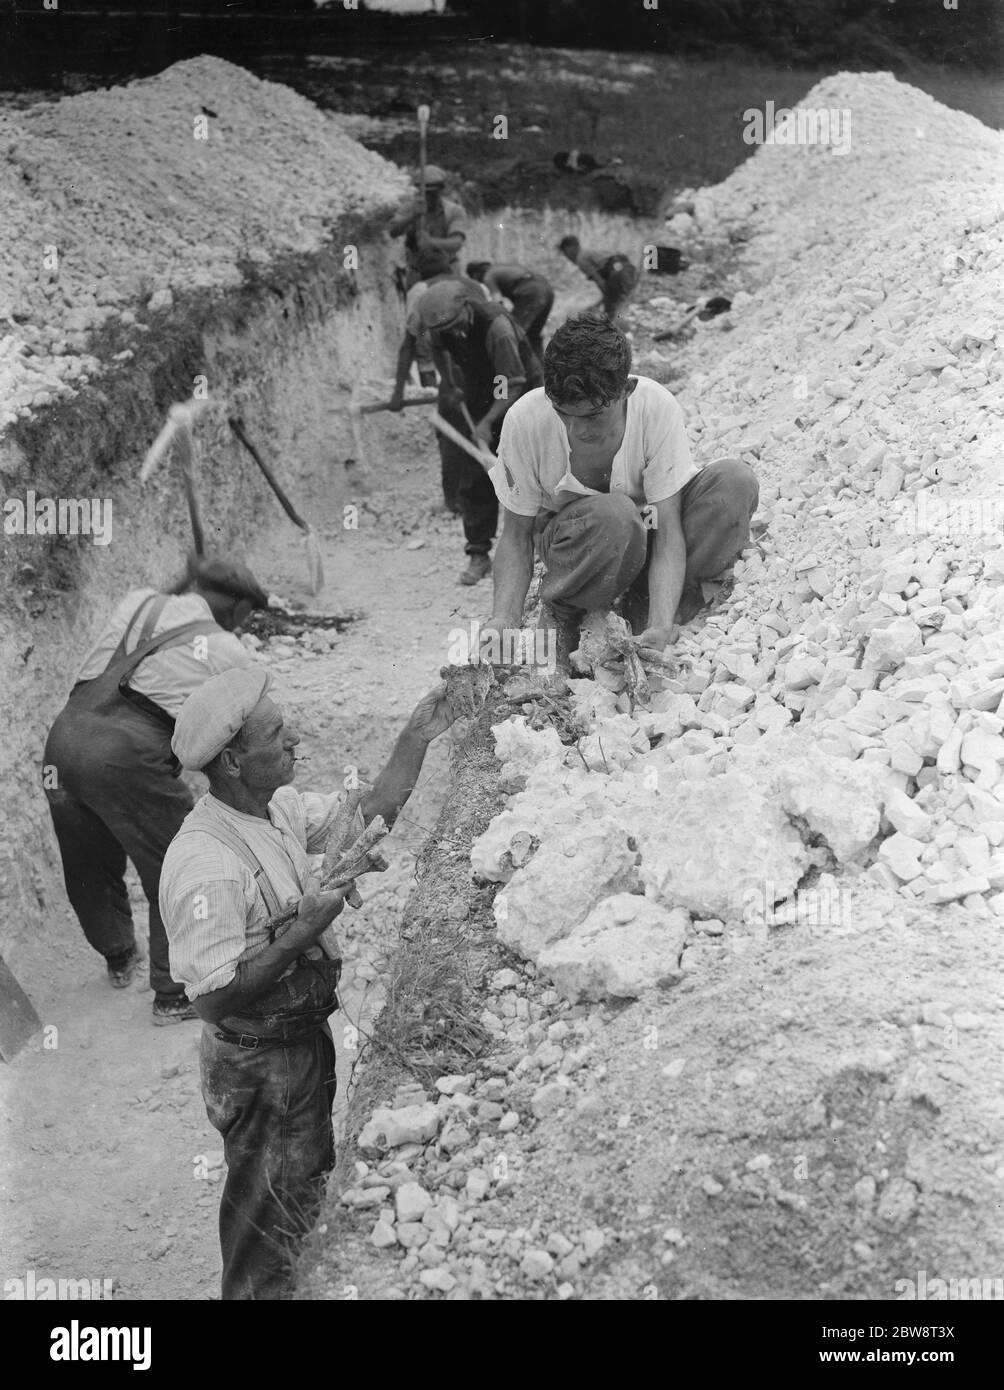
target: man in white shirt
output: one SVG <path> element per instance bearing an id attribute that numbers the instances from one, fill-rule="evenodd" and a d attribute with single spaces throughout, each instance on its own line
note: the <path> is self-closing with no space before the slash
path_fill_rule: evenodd
<path id="1" fill-rule="evenodd" d="M 199 561 L 192 591 L 178 595 L 160 594 L 148 587 L 128 593 L 83 661 L 69 699 L 52 726 L 45 746 L 43 784 L 59 846 L 68 897 L 89 943 L 105 958 L 110 984 L 119 989 L 131 983 L 138 961 L 132 914 L 124 878 L 127 858 L 135 865 L 149 904 L 149 976 L 154 995 L 152 1021 L 160 1026 L 196 1017 L 169 965 L 168 946 L 157 900 L 162 856 L 194 802 L 169 746 L 176 715 L 191 691 L 221 671 L 251 666 L 250 654 L 232 632 L 257 608 L 267 607 L 267 597 L 246 566 L 223 560 Z"/>
<path id="2" fill-rule="evenodd" d="M 546 569 L 541 588 L 545 625 L 557 628 L 559 654 L 576 646 L 581 621 L 589 611 L 609 609 L 619 597 L 639 644 L 663 649 L 672 642 L 674 629 L 705 605 L 702 583 L 722 577 L 749 541 L 749 525 L 759 497 L 755 475 L 741 460 L 724 459 L 699 468 L 692 459 L 681 407 L 667 389 L 649 378 L 630 375 L 631 347 L 622 333 L 603 315 L 592 311 L 570 320 L 556 331 L 545 354 L 544 385 L 517 400 L 504 419 L 492 481 L 505 513 L 495 564 L 493 617 L 481 635 L 520 627 L 536 549 Z"/>
<path id="3" fill-rule="evenodd" d="M 179 714 L 172 747 L 184 767 L 203 770 L 211 788 L 190 813 L 164 857 L 159 900 L 170 943 L 171 966 L 204 1022 L 200 1053 L 202 1088 L 210 1120 L 223 1135 L 228 1172 L 219 1210 L 224 1299 L 281 1299 L 288 1294 L 291 1253 L 317 1213 L 324 1178 L 335 1163 L 331 1111 L 335 1090 L 335 1052 L 327 1017 L 336 1009 L 340 951 L 330 927 L 349 889 L 318 893 L 307 855 L 323 852 L 334 822 L 352 838 L 378 815 L 391 826 L 416 783 L 428 744 L 454 722 L 442 684 L 417 704 L 382 771 L 349 816 L 340 806 L 344 794 L 300 793 L 293 786 L 298 735 L 268 694 L 268 674 L 258 669 L 224 672 L 194 692 Z M 273 920 L 294 903 L 298 910 L 290 925 L 277 929 Z"/>

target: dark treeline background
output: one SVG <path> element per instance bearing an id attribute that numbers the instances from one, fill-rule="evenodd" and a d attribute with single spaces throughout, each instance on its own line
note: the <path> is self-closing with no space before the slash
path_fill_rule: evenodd
<path id="1" fill-rule="evenodd" d="M 658 9 L 645 9 L 643 0 L 450 0 L 450 9 L 477 19 L 497 37 L 515 37 L 541 44 L 705 53 L 732 46 L 799 63 L 824 63 L 836 60 L 904 65 L 912 58 L 992 69 L 1000 66 L 1004 43 L 1004 0 L 956 0 L 957 9 L 946 8 L 944 0 L 658 0 Z"/>
<path id="2" fill-rule="evenodd" d="M 61 72 L 97 72 L 113 79 L 157 69 L 182 57 L 206 51 L 239 60 L 249 54 L 341 53 L 361 44 L 421 44 L 481 40 L 709 56 L 732 52 L 756 53 L 784 63 L 884 67 L 902 71 L 919 59 L 957 69 L 998 70 L 1004 48 L 1004 0 L 956 0 L 958 9 L 946 8 L 954 0 L 658 0 L 658 8 L 645 8 L 644 0 L 450 0 L 445 14 L 410 15 L 353 9 L 336 0 L 317 9 L 312 0 L 57 0 L 56 8 L 45 9 L 44 0 L 0 0 L 0 81 L 7 85 L 50 85 Z"/>

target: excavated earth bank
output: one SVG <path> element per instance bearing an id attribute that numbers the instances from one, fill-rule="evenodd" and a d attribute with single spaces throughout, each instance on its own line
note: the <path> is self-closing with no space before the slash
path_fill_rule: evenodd
<path id="1" fill-rule="evenodd" d="M 493 725 L 500 767 L 484 754 L 456 763 L 451 797 L 405 918 L 422 941 L 452 955 L 455 969 L 427 979 L 436 1007 L 388 1010 L 377 1025 L 378 1055 L 356 1096 L 337 1183 L 304 1266 L 304 1297 L 909 1299 L 922 1279 L 1000 1279 L 1004 1116 L 996 1064 L 1004 1023 L 996 982 L 1004 957 L 1004 680 L 1004 536 L 1001 525 L 1001 136 L 883 74 L 841 74 L 816 86 L 802 105 L 853 114 L 852 144 L 840 153 L 823 143 L 766 145 L 725 183 L 681 200 L 669 227 L 686 244 L 743 248 L 733 311 L 700 330 L 684 357 L 682 399 L 699 458 L 742 457 L 759 473 L 762 503 L 734 591 L 680 636 L 676 671 L 636 703 L 601 632 L 591 637 L 593 681 L 573 682 L 573 708 L 589 729 L 572 749 L 530 703 L 518 715 L 492 700 L 469 735 L 479 751 Z"/>
<path id="2" fill-rule="evenodd" d="M 17 973 L 19 943 L 37 932 L 49 907 L 63 892 L 40 784 L 44 731 L 65 698 L 72 671 L 114 601 L 131 586 L 170 583 L 191 540 L 178 470 L 167 463 L 141 488 L 139 466 L 171 403 L 205 392 L 212 408 L 198 426 L 202 502 L 209 550 L 241 554 L 266 525 L 278 529 L 276 502 L 226 425 L 227 413 L 238 414 L 293 493 L 300 478 L 324 477 L 350 501 L 360 499 L 343 461 L 353 453 L 347 422 L 333 416 L 369 363 L 388 360 L 397 328 L 381 222 L 408 184 L 397 170 L 342 135 L 335 122 L 295 94 L 214 58 L 180 63 L 156 78 L 5 116 L 0 177 L 11 197 L 14 234 L 0 268 L 0 302 L 9 330 L 0 343 L 0 373 L 11 414 L 0 444 L 4 499 L 99 499 L 112 504 L 111 543 L 94 544 L 89 536 L 5 535 L 0 560 L 5 599 L 0 624 L 5 734 L 0 772 L 20 813 L 6 818 L 0 840 L 0 887 L 6 903 L 0 949 Z M 206 142 L 193 138 L 193 121 L 203 106 L 216 112 Z M 39 274 L 39 262 L 49 244 L 60 251 L 59 270 Z M 297 201 L 290 198 L 290 149 L 297 149 Z M 345 269 L 345 246 L 358 248 L 358 268 Z"/>

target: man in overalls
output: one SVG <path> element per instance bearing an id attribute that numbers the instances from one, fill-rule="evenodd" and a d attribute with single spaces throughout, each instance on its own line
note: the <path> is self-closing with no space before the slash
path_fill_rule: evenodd
<path id="1" fill-rule="evenodd" d="M 316 1218 L 325 1177 L 335 1163 L 331 1110 L 335 1092 L 335 1051 L 327 1018 L 336 1008 L 341 953 L 330 926 L 350 888 L 321 893 L 312 878 L 308 856 L 322 852 L 334 827 L 352 840 L 378 814 L 390 827 L 416 784 L 428 744 L 454 721 L 441 685 L 417 704 L 383 770 L 355 807 L 343 806 L 344 793 L 299 792 L 292 787 L 299 735 L 269 696 L 266 671 L 226 671 L 193 693 L 179 714 L 172 747 L 185 768 L 203 770 L 211 788 L 192 811 L 165 855 L 160 890 L 172 964 L 204 1022 L 200 1056 L 202 1088 L 209 1118 L 223 1136 L 228 1173 L 221 1199 L 222 1296 L 226 1300 L 282 1299 L 288 1295 L 296 1244 Z M 273 919 L 294 903 L 299 908 L 290 925 L 277 928 Z"/>
<path id="2" fill-rule="evenodd" d="M 532 350 L 539 359 L 543 358 L 542 332 L 553 308 L 555 291 L 545 277 L 518 263 L 469 262 L 465 270 L 469 278 L 484 285 L 493 298 L 510 300 L 512 319 L 523 329 Z"/>
<path id="3" fill-rule="evenodd" d="M 68 701 L 51 728 L 45 747 L 43 783 L 60 851 L 67 894 L 89 943 L 106 959 L 109 981 L 117 989 L 129 985 L 139 961 L 125 876 L 127 857 L 134 863 L 149 904 L 149 970 L 155 1025 L 169 1024 L 196 1016 L 169 967 L 168 945 L 158 903 L 159 878 L 164 852 L 194 803 L 170 747 L 176 714 L 191 691 L 224 669 L 249 667 L 252 658 L 233 632 L 257 608 L 267 607 L 267 597 L 246 566 L 218 560 L 198 562 L 192 591 L 177 596 L 139 589 L 127 594 L 84 661 Z"/>
<path id="4" fill-rule="evenodd" d="M 467 289 L 469 282 L 453 279 L 434 284 L 419 302 L 408 329 L 412 337 L 428 332 L 439 377 L 439 410 L 445 420 L 477 443 L 494 450 L 506 411 L 525 393 L 542 382 L 542 369 L 523 332 L 502 305 L 487 303 L 478 287 Z M 497 529 L 498 503 L 486 470 L 454 442 L 438 436 L 444 494 L 455 499 L 464 529 L 468 566 L 459 576 L 460 584 L 475 585 L 491 571 L 490 550 Z M 390 409 L 400 409 L 410 361 L 407 336 L 401 352 Z"/>

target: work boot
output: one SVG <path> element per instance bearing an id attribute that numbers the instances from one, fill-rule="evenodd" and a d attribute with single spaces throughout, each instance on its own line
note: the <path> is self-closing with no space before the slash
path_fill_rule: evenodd
<path id="1" fill-rule="evenodd" d="M 125 988 L 132 982 L 140 961 L 138 948 L 134 945 L 130 950 L 122 954 L 106 958 L 107 972 L 110 985 L 117 989 Z"/>
<path id="2" fill-rule="evenodd" d="M 163 997 L 155 997 L 153 1004 L 153 1022 L 155 1026 L 163 1026 L 199 1018 L 184 992 L 176 995 Z"/>
<path id="3" fill-rule="evenodd" d="M 470 555 L 468 568 L 459 575 L 459 582 L 466 586 L 472 586 L 478 583 L 491 572 L 491 560 L 488 554 L 475 553 Z"/>

